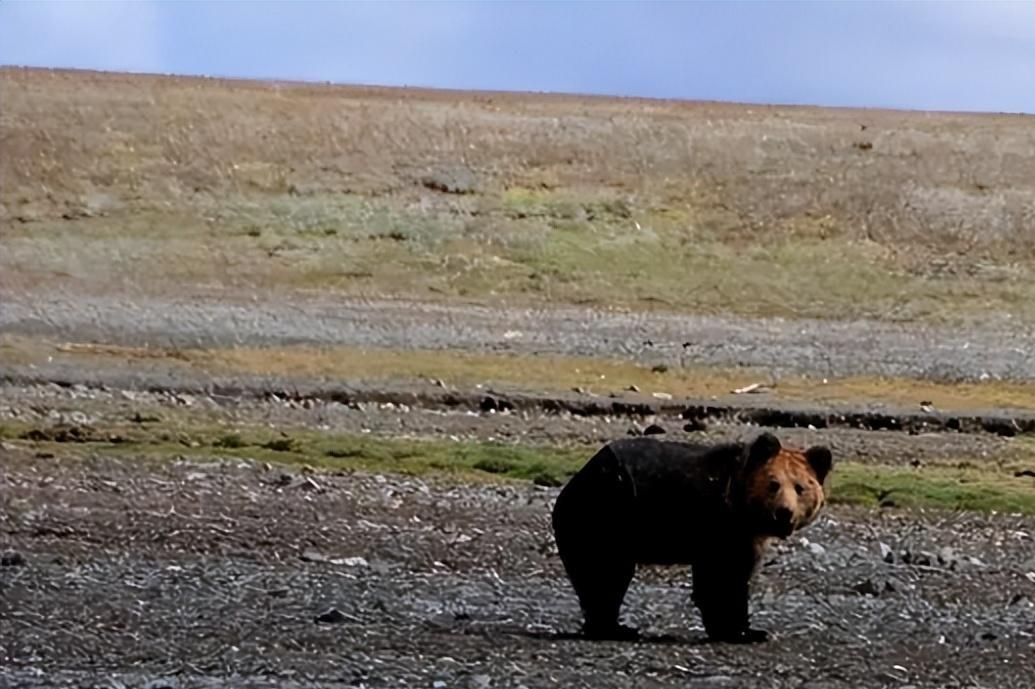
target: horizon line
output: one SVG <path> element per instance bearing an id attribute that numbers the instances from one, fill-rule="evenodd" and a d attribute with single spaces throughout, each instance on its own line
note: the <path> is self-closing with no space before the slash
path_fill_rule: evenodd
<path id="1" fill-rule="evenodd" d="M 992 110 L 954 110 L 913 108 L 886 106 L 831 105 L 797 102 L 768 102 L 679 97 L 649 96 L 598 92 L 524 90 L 500 88 L 467 88 L 432 86 L 416 84 L 382 84 L 309 79 L 292 77 L 262 77 L 231 75 L 102 69 L 83 67 L 51 66 L 24 64 L 0 64 L 0 70 L 40 71 L 181 79 L 217 80 L 268 86 L 323 87 L 407 91 L 427 91 L 445 94 L 527 96 L 637 101 L 660 103 L 694 105 L 727 105 L 747 107 L 797 109 L 815 109 L 849 111 L 942 115 L 1032 117 L 1035 112 Z"/>

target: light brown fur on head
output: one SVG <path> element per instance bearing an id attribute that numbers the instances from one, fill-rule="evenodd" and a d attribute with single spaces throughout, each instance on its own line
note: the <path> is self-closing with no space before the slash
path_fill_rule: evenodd
<path id="1" fill-rule="evenodd" d="M 742 479 L 744 503 L 761 536 L 773 536 L 783 538 L 813 522 L 825 503 L 824 482 L 831 466 L 831 454 L 825 447 L 815 447 L 803 450 L 782 447 L 774 437 L 768 436 L 759 439 L 752 445 Z"/>

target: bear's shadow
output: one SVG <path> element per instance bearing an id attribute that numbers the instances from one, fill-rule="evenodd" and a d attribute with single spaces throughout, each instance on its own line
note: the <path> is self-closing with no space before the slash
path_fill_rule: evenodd
<path id="1" fill-rule="evenodd" d="M 687 637 L 670 634 L 641 634 L 636 639 L 620 640 L 596 639 L 588 637 L 580 632 L 569 632 L 538 630 L 521 630 L 513 632 L 518 635 L 543 641 L 580 641 L 602 643 L 640 644 L 657 645 L 675 645 L 696 646 L 714 643 L 706 637 Z"/>

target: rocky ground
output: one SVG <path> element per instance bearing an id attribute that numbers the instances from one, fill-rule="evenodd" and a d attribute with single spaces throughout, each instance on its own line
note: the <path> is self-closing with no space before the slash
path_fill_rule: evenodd
<path id="1" fill-rule="evenodd" d="M 759 577 L 753 601 L 755 623 L 776 633 L 772 643 L 750 648 L 705 643 L 699 619 L 690 605 L 687 574 L 679 569 L 643 569 L 628 596 L 625 615 L 649 635 L 642 643 L 591 643 L 577 638 L 578 610 L 549 536 L 548 515 L 555 490 L 523 485 L 473 485 L 366 474 L 307 476 L 240 462 L 184 462 L 147 467 L 96 457 L 70 464 L 44 461 L 10 446 L 4 452 L 2 644 L 4 686 L 293 687 L 687 686 L 694 687 L 1021 687 L 1030 681 L 1035 653 L 1035 522 L 1029 518 L 931 515 L 832 509 L 808 531 L 776 548 Z"/>
<path id="2" fill-rule="evenodd" d="M 9 687 L 418 687 L 667 686 L 760 688 L 765 687 L 1021 687 L 1035 669 L 1035 521 L 1021 517 L 831 508 L 813 528 L 777 548 L 758 581 L 752 603 L 757 624 L 776 632 L 773 642 L 753 648 L 706 644 L 683 570 L 644 569 L 630 593 L 625 615 L 649 633 L 640 644 L 591 643 L 577 637 L 578 609 L 556 557 L 547 522 L 554 490 L 525 484 L 473 485 L 371 474 L 306 475 L 245 461 L 193 455 L 171 463 L 140 464 L 85 446 L 71 459 L 35 452 L 30 442 L 4 445 L 2 544 L 3 685 Z M 675 437 L 685 432 L 675 414 L 639 418 L 523 410 L 496 413 L 379 403 L 302 402 L 263 395 L 171 394 L 112 368 L 78 371 L 80 385 L 46 383 L 71 371 L 34 368 L 35 382 L 10 375 L 2 390 L 4 419 L 37 425 L 121 423 L 141 409 L 186 409 L 198 419 L 410 437 L 475 439 L 532 444 L 594 444 L 656 422 Z M 594 330 L 606 331 L 634 361 L 655 356 L 644 340 L 673 344 L 689 332 L 684 321 L 603 314 L 590 321 L 560 314 L 498 314 L 478 308 L 425 311 L 421 305 L 346 305 L 351 316 L 328 329 L 339 341 L 490 349 L 508 329 L 547 334 L 517 345 L 536 351 L 598 353 Z M 824 441 L 842 458 L 891 464 L 945 460 L 960 456 L 1007 457 L 1013 440 L 988 433 L 913 434 L 832 428 L 780 430 L 789 442 Z M 21 301 L 11 300 L 1 312 L 6 332 L 19 335 L 56 334 L 81 341 L 118 331 L 128 341 L 160 342 L 203 325 L 213 339 L 229 330 L 225 319 L 197 317 L 193 308 L 96 313 L 53 308 L 46 323 L 18 316 Z M 1012 359 L 1009 342 L 984 340 L 972 359 L 951 355 L 972 348 L 950 338 L 937 345 L 904 330 L 903 339 L 842 355 L 870 373 L 892 361 L 908 368 L 950 362 L 967 378 Z M 744 352 L 763 357 L 769 340 L 790 368 L 812 366 L 822 350 L 849 352 L 844 338 L 794 348 L 789 340 L 809 341 L 810 324 L 731 322 L 717 335 L 726 364 Z M 732 422 L 710 424 L 700 438 L 733 439 L 751 430 Z M 307 341 L 320 333 L 301 308 L 289 341 Z"/>
<path id="3" fill-rule="evenodd" d="M 304 687 L 678 686 L 703 687 L 1020 687 L 1035 669 L 1035 523 L 1030 518 L 831 508 L 809 531 L 777 548 L 758 581 L 752 603 L 758 624 L 776 632 L 772 643 L 751 648 L 706 644 L 698 617 L 689 602 L 689 578 L 679 569 L 642 570 L 628 598 L 626 616 L 649 633 L 637 644 L 591 643 L 577 638 L 578 607 L 557 560 L 547 522 L 554 490 L 524 484 L 472 485 L 371 474 L 306 475 L 244 461 L 193 455 L 172 463 L 142 465 L 85 447 L 74 460 L 37 453 L 24 441 L 4 445 L 2 541 L 4 687 Z M 153 381 L 102 368 L 76 372 L 82 384 L 46 383 L 74 373 L 43 366 L 31 381 L 12 376 L 3 388 L 3 418 L 36 425 L 117 423 L 141 409 L 187 409 L 199 419 L 411 437 L 474 439 L 533 444 L 594 444 L 656 422 L 676 437 L 685 433 L 676 415 L 633 417 L 523 411 L 492 413 L 381 403 L 306 402 L 259 395 L 179 394 L 147 389 Z M 349 304 L 311 323 L 301 308 L 287 342 L 320 338 L 318 323 L 350 313 L 326 330 L 340 341 L 488 349 L 501 341 L 530 350 L 598 354 L 597 329 L 634 360 L 645 360 L 689 334 L 686 320 L 598 314 L 589 320 L 559 313 L 498 314 L 482 309 Z M 193 306 L 116 313 L 51 309 L 46 322 L 18 316 L 23 303 L 12 299 L 2 311 L 6 333 L 56 335 L 82 340 L 118 332 L 127 341 L 167 342 L 179 332 L 206 332 L 212 343 L 229 330 L 226 319 L 201 317 Z M 1006 457 L 1012 440 L 988 433 L 912 434 L 834 428 L 780 430 L 789 442 L 826 442 L 841 458 L 906 464 L 968 456 Z M 812 324 L 729 322 L 720 331 L 692 330 L 727 344 L 713 349 L 728 364 L 743 352 L 763 357 L 769 342 L 792 370 L 847 350 L 844 339 L 809 340 Z M 1008 341 L 984 342 L 972 359 L 951 355 L 971 348 L 951 339 L 935 346 L 904 330 L 903 338 L 845 355 L 866 371 L 952 362 L 956 376 L 971 377 L 1013 357 Z M 695 435 L 716 440 L 739 437 L 749 430 L 733 422 L 712 424 Z M 543 334 L 521 345 L 523 337 L 499 338 L 507 330 Z M 234 324 L 263 318 L 259 309 Z"/>

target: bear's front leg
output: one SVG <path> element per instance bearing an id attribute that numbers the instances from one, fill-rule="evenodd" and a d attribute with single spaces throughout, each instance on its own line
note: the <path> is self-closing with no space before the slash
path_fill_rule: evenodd
<path id="1" fill-rule="evenodd" d="M 732 643 L 758 643 L 768 640 L 768 632 L 750 628 L 748 607 L 749 595 L 749 584 L 753 567 L 730 567 L 730 561 L 717 560 L 697 563 L 693 567 L 693 601 L 700 610 L 706 632 L 711 640 Z"/>

